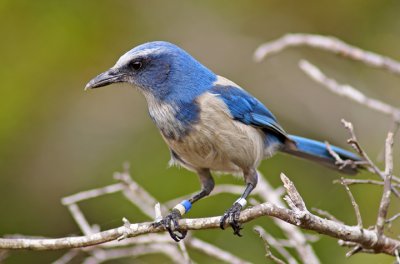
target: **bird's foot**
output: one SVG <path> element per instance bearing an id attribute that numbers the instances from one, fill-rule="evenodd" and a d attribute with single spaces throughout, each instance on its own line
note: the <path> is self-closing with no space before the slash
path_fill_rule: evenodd
<path id="1" fill-rule="evenodd" d="M 187 230 L 180 230 L 178 222 L 181 218 L 183 214 L 188 213 L 192 206 L 192 204 L 189 200 L 185 200 L 178 204 L 173 208 L 169 214 L 160 221 L 156 222 L 153 224 L 155 227 L 162 226 L 168 231 L 172 239 L 173 239 L 177 242 L 185 238 L 187 234 Z"/>
<path id="2" fill-rule="evenodd" d="M 186 237 L 188 231 L 184 230 L 179 230 L 179 226 L 178 222 L 181 218 L 182 216 L 178 209 L 172 209 L 171 212 L 160 221 L 152 223 L 154 227 L 156 227 L 163 226 L 169 233 L 172 239 L 173 239 L 177 242 L 178 242 Z"/>
<path id="3" fill-rule="evenodd" d="M 241 210 L 243 206 L 239 203 L 235 202 L 231 208 L 227 210 L 221 218 L 220 221 L 220 227 L 221 229 L 225 229 L 225 222 L 227 222 L 232 228 L 234 232 L 234 235 L 240 236 L 241 238 L 240 230 L 244 228 L 242 228 L 240 223 L 238 222 Z"/>

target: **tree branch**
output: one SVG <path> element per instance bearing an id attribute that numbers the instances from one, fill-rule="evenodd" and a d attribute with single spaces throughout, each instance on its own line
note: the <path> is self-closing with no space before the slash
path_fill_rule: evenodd
<path id="1" fill-rule="evenodd" d="M 322 234 L 346 241 L 356 243 L 366 250 L 371 250 L 376 253 L 383 253 L 391 255 L 395 255 L 395 251 L 400 245 L 400 241 L 388 237 L 383 234 L 379 237 L 375 231 L 366 229 L 361 229 L 357 226 L 350 226 L 316 216 L 309 212 L 306 208 L 300 195 L 297 191 L 293 184 L 286 176 L 282 175 L 288 195 L 292 201 L 293 209 L 288 209 L 269 203 L 264 203 L 245 210 L 240 215 L 239 222 L 245 223 L 263 216 L 271 216 L 282 220 L 293 225 Z M 67 237 L 55 239 L 37 239 L 19 238 L 15 239 L 0 238 L 0 249 L 19 249 L 50 250 L 93 246 L 103 243 L 116 240 L 122 236 L 131 237 L 139 236 L 144 234 L 161 232 L 165 231 L 163 227 L 154 227 L 150 222 L 132 224 L 85 236 L 71 237 Z M 220 216 L 214 217 L 191 219 L 183 219 L 178 222 L 182 230 L 191 230 L 212 229 L 219 228 Z"/>
<path id="2" fill-rule="evenodd" d="M 350 189 L 345 183 L 343 179 L 342 177 L 340 183 L 344 186 L 345 190 L 349 197 L 355 213 L 357 221 L 357 225 L 361 230 L 363 227 L 362 219 L 358 204 L 357 203 Z"/>
<path id="3" fill-rule="evenodd" d="M 392 116 L 393 119 L 398 122 L 400 121 L 400 108 L 395 107 L 376 99 L 368 97 L 358 90 L 351 86 L 346 84 L 347 85 L 340 84 L 335 80 L 327 77 L 322 71 L 312 64 L 306 60 L 301 60 L 299 63 L 300 68 L 311 78 L 318 83 L 323 85 L 325 87 L 330 91 L 334 93 L 347 98 L 353 101 L 366 106 L 381 113 L 386 114 Z"/>
<path id="4" fill-rule="evenodd" d="M 288 264 L 298 264 L 297 260 L 283 247 L 283 245 L 278 242 L 274 237 L 269 234 L 260 226 L 257 226 L 252 229 L 262 238 L 263 242 L 264 241 L 266 253 L 266 257 L 270 259 L 276 263 L 282 264 L 286 264 L 282 260 L 273 255 L 271 251 L 270 250 L 270 246 L 273 246 L 279 254 L 280 254 L 286 259 Z"/>
<path id="5" fill-rule="evenodd" d="M 381 68 L 395 74 L 400 75 L 400 62 L 399 62 L 388 57 L 384 56 L 368 51 L 363 50 L 357 47 L 348 44 L 334 37 L 318 35 L 296 33 L 298 34 L 287 34 L 276 40 L 265 43 L 259 46 L 254 53 L 254 59 L 257 61 L 261 61 L 266 57 L 282 51 L 283 50 L 290 47 L 305 46 L 320 49 L 340 55 L 344 57 L 359 61 L 369 66 L 377 68 Z"/>
<path id="6" fill-rule="evenodd" d="M 393 169 L 393 133 L 389 131 L 386 141 L 386 149 L 385 160 L 386 164 L 385 169 L 385 175 L 383 193 L 380 204 L 376 226 L 376 230 L 379 237 L 383 234 L 385 222 L 387 217 L 388 210 L 390 203 L 391 185 L 391 181 Z"/>

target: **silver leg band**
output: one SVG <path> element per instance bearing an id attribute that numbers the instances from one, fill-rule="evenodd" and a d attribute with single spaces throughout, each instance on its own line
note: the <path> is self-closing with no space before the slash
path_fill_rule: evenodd
<path id="1" fill-rule="evenodd" d="M 239 203 L 242 207 L 243 209 L 247 204 L 247 203 L 246 199 L 242 198 L 240 198 L 236 200 L 235 203 Z"/>
<path id="2" fill-rule="evenodd" d="M 176 209 L 180 212 L 181 216 L 183 216 L 186 212 L 186 207 L 185 209 L 184 205 L 180 204 L 178 204 L 173 208 Z"/>

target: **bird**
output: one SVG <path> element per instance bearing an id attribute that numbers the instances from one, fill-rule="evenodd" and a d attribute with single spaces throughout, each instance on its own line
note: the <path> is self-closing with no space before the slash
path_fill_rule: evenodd
<path id="1" fill-rule="evenodd" d="M 212 173 L 223 173 L 242 176 L 246 184 L 243 193 L 221 217 L 219 226 L 223 229 L 230 224 L 235 235 L 241 236 L 242 226 L 239 222 L 240 213 L 247 203 L 247 198 L 256 186 L 258 178 L 257 169 L 262 160 L 270 158 L 279 151 L 312 161 L 343 173 L 352 175 L 357 173 L 359 169 L 356 162 L 342 168 L 337 167 L 335 159 L 328 150 L 325 143 L 303 137 L 288 134 L 282 127 L 269 109 L 256 98 L 240 86 L 226 78 L 218 75 L 202 64 L 187 52 L 176 45 L 165 41 L 153 41 L 136 46 L 121 56 L 113 67 L 95 77 L 87 83 L 85 90 L 107 86 L 116 83 L 126 83 L 140 91 L 144 96 L 147 102 L 149 114 L 169 148 L 171 157 L 170 164 L 181 166 L 198 174 L 201 186 L 201 190 L 175 206 L 157 225 L 162 225 L 176 242 L 185 238 L 187 232 L 179 229 L 178 221 L 191 209 L 193 204 L 211 193 L 215 185 Z M 361 161 L 361 157 L 351 152 L 332 145 L 332 149 L 342 160 Z"/>

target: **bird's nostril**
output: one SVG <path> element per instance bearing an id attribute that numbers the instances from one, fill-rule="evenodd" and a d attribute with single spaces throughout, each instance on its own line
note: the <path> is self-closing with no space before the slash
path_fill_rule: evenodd
<path id="1" fill-rule="evenodd" d="M 118 74 L 118 71 L 114 69 L 110 69 L 108 72 L 108 73 L 110 76 L 114 76 Z"/>

